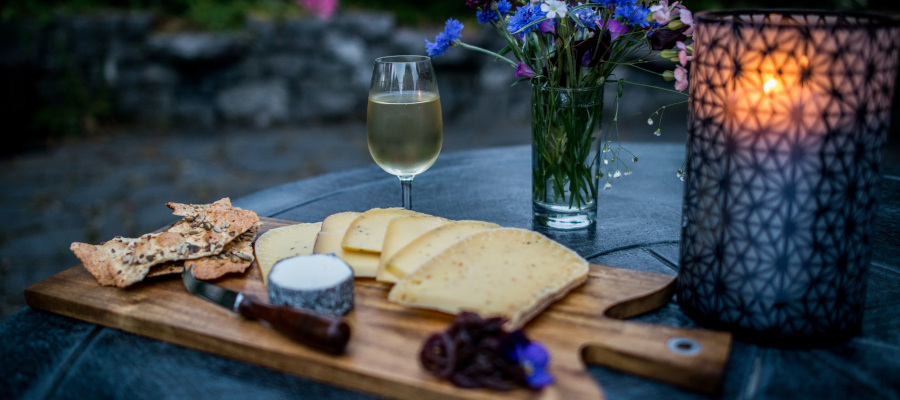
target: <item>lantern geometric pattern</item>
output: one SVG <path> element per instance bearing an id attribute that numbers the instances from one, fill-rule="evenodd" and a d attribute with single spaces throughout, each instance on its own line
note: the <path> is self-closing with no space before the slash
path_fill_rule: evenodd
<path id="1" fill-rule="evenodd" d="M 888 132 L 900 42 L 900 28 L 891 19 L 865 14 L 818 12 L 724 11 L 698 14 L 694 40 L 695 54 L 690 75 L 690 97 L 680 267 L 677 283 L 679 302 L 684 311 L 702 323 L 762 338 L 846 336 L 856 333 L 861 324 L 870 251 L 870 237 L 881 175 L 882 149 Z"/>

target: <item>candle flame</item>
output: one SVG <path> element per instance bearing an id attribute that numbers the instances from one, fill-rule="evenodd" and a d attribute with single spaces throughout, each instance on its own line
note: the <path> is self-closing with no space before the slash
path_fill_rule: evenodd
<path id="1" fill-rule="evenodd" d="M 763 87 L 764 93 L 768 94 L 771 91 L 777 86 L 777 82 L 774 78 L 770 78 L 764 85 Z"/>

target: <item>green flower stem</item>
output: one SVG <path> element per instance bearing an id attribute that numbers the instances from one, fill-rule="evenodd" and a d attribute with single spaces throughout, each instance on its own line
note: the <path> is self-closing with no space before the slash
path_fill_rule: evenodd
<path id="1" fill-rule="evenodd" d="M 499 54 L 495 52 L 488 50 L 475 46 L 467 44 L 461 41 L 455 42 L 461 47 L 466 49 L 475 51 L 491 55 L 502 61 L 503 61 L 515 68 L 517 67 L 517 63 L 515 61 L 511 60 L 506 57 Z"/>
<path id="2" fill-rule="evenodd" d="M 686 96 L 688 96 L 688 94 L 683 92 L 675 91 L 677 90 L 668 89 L 656 86 L 644 84 L 639 83 L 625 80 L 620 80 L 625 83 L 634 85 L 639 86 L 656 89 L 669 92 Z"/>
<path id="3" fill-rule="evenodd" d="M 584 92 L 575 90 L 562 97 L 556 89 L 550 89 L 534 86 L 532 99 L 533 149 L 535 153 L 533 174 L 534 186 L 533 199 L 544 204 L 564 205 L 574 209 L 580 209 L 595 201 L 597 193 L 595 171 L 598 166 L 596 157 L 590 157 L 596 139 L 593 134 L 595 127 L 599 125 L 602 114 L 602 88 L 594 88 Z"/>

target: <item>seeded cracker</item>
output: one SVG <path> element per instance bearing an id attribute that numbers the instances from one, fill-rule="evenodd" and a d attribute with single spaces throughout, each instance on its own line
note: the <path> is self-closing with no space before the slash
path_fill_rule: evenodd
<path id="1" fill-rule="evenodd" d="M 185 264 L 194 264 L 193 270 L 195 278 L 202 280 L 211 280 L 219 278 L 229 273 L 244 273 L 254 260 L 252 244 L 262 223 L 258 222 L 247 231 L 242 234 L 236 239 L 226 244 L 220 253 L 191 260 L 170 262 L 152 267 L 146 277 L 152 277 L 182 273 Z"/>
<path id="2" fill-rule="evenodd" d="M 139 238 L 115 238 L 101 245 L 92 245 L 84 243 L 73 243 L 70 248 L 102 286 L 110 286 L 125 287 L 144 279 L 151 267 L 165 262 L 199 258 L 221 253 L 226 244 L 240 236 L 259 221 L 258 217 L 254 212 L 233 207 L 228 197 L 206 206 L 195 206 L 172 203 L 166 204 L 178 213 L 184 213 L 186 217 L 164 232 L 144 235 Z"/>

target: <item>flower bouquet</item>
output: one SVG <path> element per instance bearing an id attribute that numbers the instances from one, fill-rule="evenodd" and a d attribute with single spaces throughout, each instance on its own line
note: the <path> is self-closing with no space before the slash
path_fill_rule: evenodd
<path id="1" fill-rule="evenodd" d="M 585 3 L 557 0 L 523 0 L 516 6 L 506 0 L 466 0 L 467 6 L 475 9 L 478 23 L 492 25 L 506 43 L 502 49 L 493 52 L 461 41 L 463 24 L 452 18 L 432 42 L 426 40 L 426 51 L 432 58 L 444 54 L 450 47 L 457 46 L 490 55 L 514 68 L 517 77 L 532 84 L 533 198 L 535 219 L 539 224 L 559 228 L 581 228 L 593 223 L 596 216 L 598 183 L 601 176 L 606 178 L 605 189 L 611 188 L 610 179 L 630 174 L 630 169 L 622 166 L 621 157 L 623 151 L 629 154 L 632 162 L 638 159 L 610 137 L 595 138 L 594 131 L 600 123 L 603 106 L 603 89 L 607 83 L 617 83 L 616 104 L 621 96 L 625 79 L 615 79 L 614 70 L 624 65 L 659 75 L 666 80 L 675 81 L 675 91 L 682 92 L 687 86 L 687 66 L 692 57 L 692 48 L 687 42 L 693 31 L 692 12 L 677 2 L 669 4 L 668 0 L 641 2 L 634 0 L 591 0 Z M 659 74 L 641 65 L 651 61 L 651 54 L 675 62 L 673 69 Z"/>

